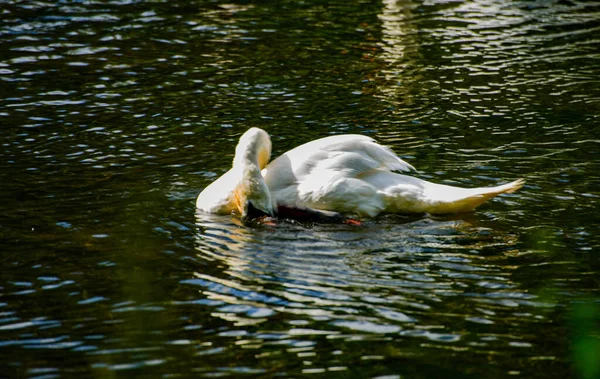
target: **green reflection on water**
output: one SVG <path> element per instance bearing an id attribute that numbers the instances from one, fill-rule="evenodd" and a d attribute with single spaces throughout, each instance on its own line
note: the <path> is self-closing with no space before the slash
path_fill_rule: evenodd
<path id="1" fill-rule="evenodd" d="M 572 312 L 572 326 L 573 332 L 572 353 L 576 369 L 581 378 L 586 379 L 596 378 L 600 376 L 600 362 L 598 358 L 600 355 L 600 307 L 596 301 L 574 302 Z"/>

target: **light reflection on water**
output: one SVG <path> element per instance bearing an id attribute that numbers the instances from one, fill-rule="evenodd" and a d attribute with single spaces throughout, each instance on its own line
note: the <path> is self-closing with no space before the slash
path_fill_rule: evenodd
<path id="1" fill-rule="evenodd" d="M 198 213 L 196 247 L 199 259 L 210 262 L 210 273 L 196 272 L 183 283 L 199 287 L 201 299 L 216 300 L 214 316 L 221 317 L 237 326 L 267 323 L 271 317 L 293 317 L 304 326 L 326 324 L 337 335 L 351 332 L 400 335 L 465 346 L 479 340 L 482 348 L 491 344 L 480 340 L 487 337 L 485 333 L 469 333 L 462 329 L 465 322 L 487 325 L 504 324 L 507 317 L 525 306 L 529 315 L 518 322 L 526 328 L 545 318 L 545 307 L 553 307 L 521 288 L 522 284 L 512 278 L 515 267 L 506 262 L 517 249 L 517 236 L 480 225 L 477 217 L 446 219 L 421 218 L 413 220 L 391 216 L 386 220 L 365 222 L 362 226 L 334 225 L 300 225 L 282 221 L 275 226 L 245 227 L 225 216 L 215 217 Z M 495 336 L 508 344 L 514 339 L 524 343 L 521 338 L 507 334 Z"/>
<path id="2" fill-rule="evenodd" d="M 0 291 L 0 376 L 27 377 L 113 376 L 117 373 L 153 376 L 264 376 L 324 373 L 329 377 L 396 375 L 415 377 L 567 377 L 573 367 L 592 378 L 594 363 L 570 351 L 594 352 L 597 327 L 591 322 L 598 297 L 598 127 L 599 93 L 598 3 L 574 1 L 388 1 L 373 2 L 246 4 L 193 1 L 146 2 L 124 1 L 64 3 L 14 2 L 0 8 L 0 144 L 0 237 L 2 252 Z M 473 214 L 450 217 L 383 216 L 358 226 L 279 221 L 274 225 L 243 224 L 235 218 L 195 215 L 193 201 L 199 191 L 228 169 L 238 136 L 250 126 L 261 126 L 272 135 L 275 156 L 301 143 L 333 133 L 363 133 L 377 138 L 417 167 L 419 176 L 433 181 L 466 186 L 485 186 L 525 177 L 528 184 L 519 193 L 495 199 Z"/>

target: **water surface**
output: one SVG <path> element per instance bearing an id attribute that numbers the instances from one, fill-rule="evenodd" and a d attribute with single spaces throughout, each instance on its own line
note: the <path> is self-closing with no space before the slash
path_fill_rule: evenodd
<path id="1" fill-rule="evenodd" d="M 600 131 L 600 3 L 572 1 L 386 1 L 268 3 L 198 1 L 21 2 L 2 5 L 0 29 L 0 245 L 2 249 L 0 289 L 0 376 L 23 378 L 100 377 L 257 377 L 319 375 L 324 377 L 593 378 L 600 376 L 599 305 L 600 272 L 598 207 Z M 279 221 L 274 225 L 245 224 L 234 217 L 196 214 L 193 201 L 200 191 L 229 168 L 238 137 L 252 125 L 270 132 L 275 156 L 303 142 L 333 134 L 356 133 L 368 135 L 389 146 L 418 169 L 421 178 L 452 185 L 491 186 L 523 177 L 528 183 L 520 192 L 494 199 L 474 213 L 447 217 L 386 215 L 355 225 Z"/>

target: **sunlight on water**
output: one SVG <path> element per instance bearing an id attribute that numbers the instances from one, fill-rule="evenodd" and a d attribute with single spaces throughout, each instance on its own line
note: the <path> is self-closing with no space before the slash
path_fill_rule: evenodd
<path id="1" fill-rule="evenodd" d="M 569 0 L 511 1 L 498 0 L 442 1 L 383 0 L 321 3 L 282 1 L 275 4 L 241 4 L 197 1 L 13 2 L 0 6 L 0 125 L 1 264 L 0 299 L 0 376 L 25 378 L 124 375 L 157 377 L 240 376 L 267 377 L 324 374 L 328 377 L 592 377 L 597 375 L 598 247 L 600 65 L 598 66 L 599 3 Z M 277 220 L 273 225 L 242 222 L 234 217 L 196 214 L 193 202 L 198 193 L 230 167 L 237 138 L 251 126 L 259 126 L 271 134 L 274 156 L 310 140 L 340 133 L 366 134 L 387 145 L 419 170 L 415 175 L 436 182 L 470 187 L 494 185 L 524 177 L 528 184 L 518 193 L 498 197 L 471 214 L 444 217 L 386 215 L 355 225 Z"/>

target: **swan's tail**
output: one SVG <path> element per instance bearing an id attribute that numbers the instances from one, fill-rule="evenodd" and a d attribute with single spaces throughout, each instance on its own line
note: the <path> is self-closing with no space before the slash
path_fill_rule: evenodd
<path id="1" fill-rule="evenodd" d="M 490 190 L 494 190 L 496 191 L 492 192 L 493 196 L 504 193 L 512 193 L 518 190 L 524 185 L 525 181 L 524 179 L 519 179 L 512 182 L 502 185 L 496 187 L 492 187 L 488 189 Z M 488 188 L 483 188 L 486 189 Z"/>
<path id="2" fill-rule="evenodd" d="M 498 195 L 505 193 L 513 193 L 522 187 L 525 182 L 523 179 L 519 179 L 503 185 L 492 187 L 485 187 L 469 189 L 456 189 L 460 191 L 454 192 L 454 196 L 447 197 L 442 201 L 439 202 L 428 212 L 438 214 L 467 212 L 471 211 L 488 200 Z"/>

